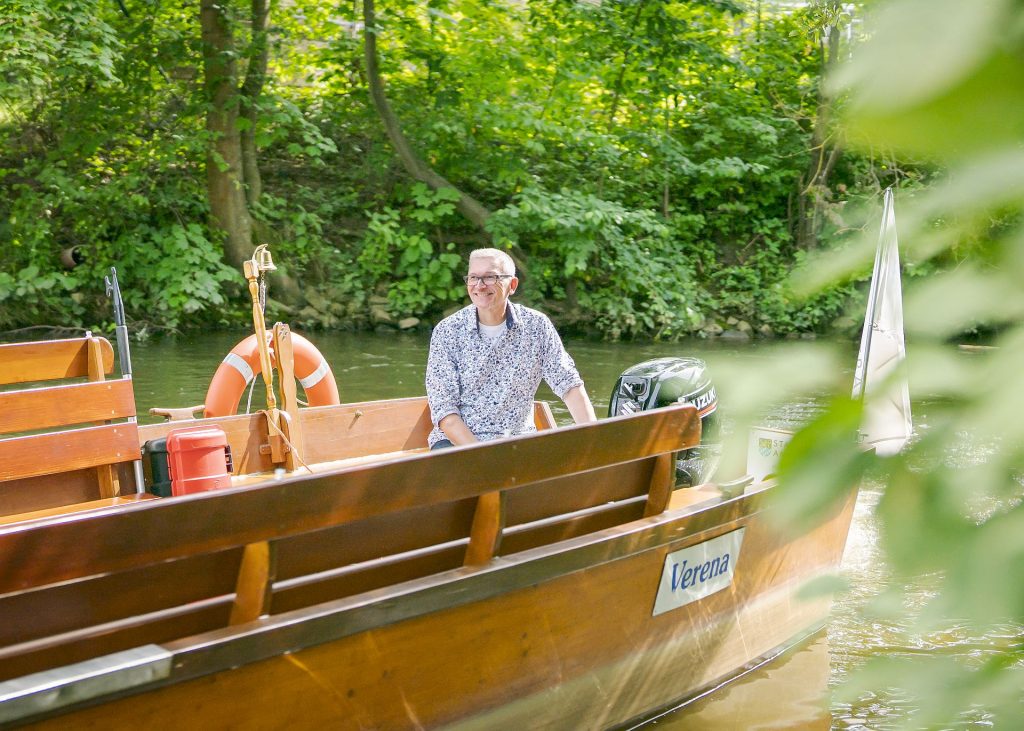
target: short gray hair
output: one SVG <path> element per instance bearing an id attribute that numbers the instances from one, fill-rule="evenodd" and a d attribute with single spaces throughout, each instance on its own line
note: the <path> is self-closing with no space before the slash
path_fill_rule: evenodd
<path id="1" fill-rule="evenodd" d="M 469 256 L 470 263 L 473 259 L 488 258 L 494 259 L 498 264 L 500 273 L 515 276 L 515 265 L 513 260 L 507 252 L 494 248 L 480 248 L 472 251 Z"/>

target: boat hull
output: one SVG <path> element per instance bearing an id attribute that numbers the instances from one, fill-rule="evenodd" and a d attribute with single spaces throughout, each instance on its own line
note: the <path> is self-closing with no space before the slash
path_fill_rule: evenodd
<path id="1" fill-rule="evenodd" d="M 808 636 L 828 620 L 830 597 L 802 598 L 796 595 L 807 580 L 838 569 L 852 515 L 853 495 L 812 529 L 794 537 L 781 533 L 771 522 L 770 487 L 731 499 L 700 501 L 697 491 L 677 491 L 672 507 L 658 516 L 497 559 L 485 567 L 460 569 L 167 644 L 174 661 L 167 677 L 124 697 L 104 697 L 102 703 L 39 722 L 37 728 L 170 728 L 186 721 L 199 727 L 222 728 L 605 728 L 625 724 L 700 695 Z M 706 597 L 653 617 L 653 609 L 667 554 L 740 529 L 746 529 L 731 585 Z"/>

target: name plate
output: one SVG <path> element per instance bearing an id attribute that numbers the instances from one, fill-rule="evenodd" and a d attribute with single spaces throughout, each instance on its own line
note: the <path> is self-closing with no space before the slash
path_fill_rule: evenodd
<path id="1" fill-rule="evenodd" d="M 731 585 L 743 538 L 745 527 L 702 543 L 669 554 L 666 558 L 654 605 L 653 616 L 675 609 L 708 596 Z"/>

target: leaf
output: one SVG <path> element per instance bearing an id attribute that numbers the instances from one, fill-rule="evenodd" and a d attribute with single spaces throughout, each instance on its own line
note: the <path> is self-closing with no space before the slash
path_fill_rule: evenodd
<path id="1" fill-rule="evenodd" d="M 847 398 L 837 398 L 831 402 L 825 412 L 796 433 L 781 455 L 778 470 L 779 487 L 775 504 L 782 521 L 796 530 L 808 527 L 840 501 L 849 497 L 851 490 L 857 486 L 874 456 L 859 449 L 858 432 L 861 421 L 861 403 Z"/>
<path id="2" fill-rule="evenodd" d="M 967 4 L 956 0 L 903 0 L 892 4 L 879 16 L 879 30 L 873 39 L 837 77 L 834 86 L 853 91 L 847 114 L 852 141 L 864 144 L 887 145 L 916 156 L 960 156 L 1004 146 L 1020 138 L 1019 120 L 1024 112 L 1024 69 L 1019 62 L 1020 45 L 1009 49 L 1000 40 L 1016 6 L 1009 0 L 976 0 Z"/>
<path id="3" fill-rule="evenodd" d="M 944 94 L 966 80 L 984 64 L 1012 4 L 1009 0 L 973 0 L 969 4 L 957 0 L 897 0 L 886 5 L 871 24 L 873 34 L 870 41 L 861 48 L 851 63 L 844 66 L 830 83 L 833 89 L 855 89 L 858 108 L 865 110 L 878 109 L 906 111 Z"/>

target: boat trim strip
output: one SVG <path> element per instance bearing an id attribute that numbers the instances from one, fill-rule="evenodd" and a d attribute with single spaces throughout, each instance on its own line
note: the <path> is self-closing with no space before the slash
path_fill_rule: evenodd
<path id="1" fill-rule="evenodd" d="M 0 683 L 0 725 L 42 714 L 55 712 L 65 707 L 169 678 L 171 673 L 173 654 L 158 645 L 150 644 L 9 680 Z"/>

